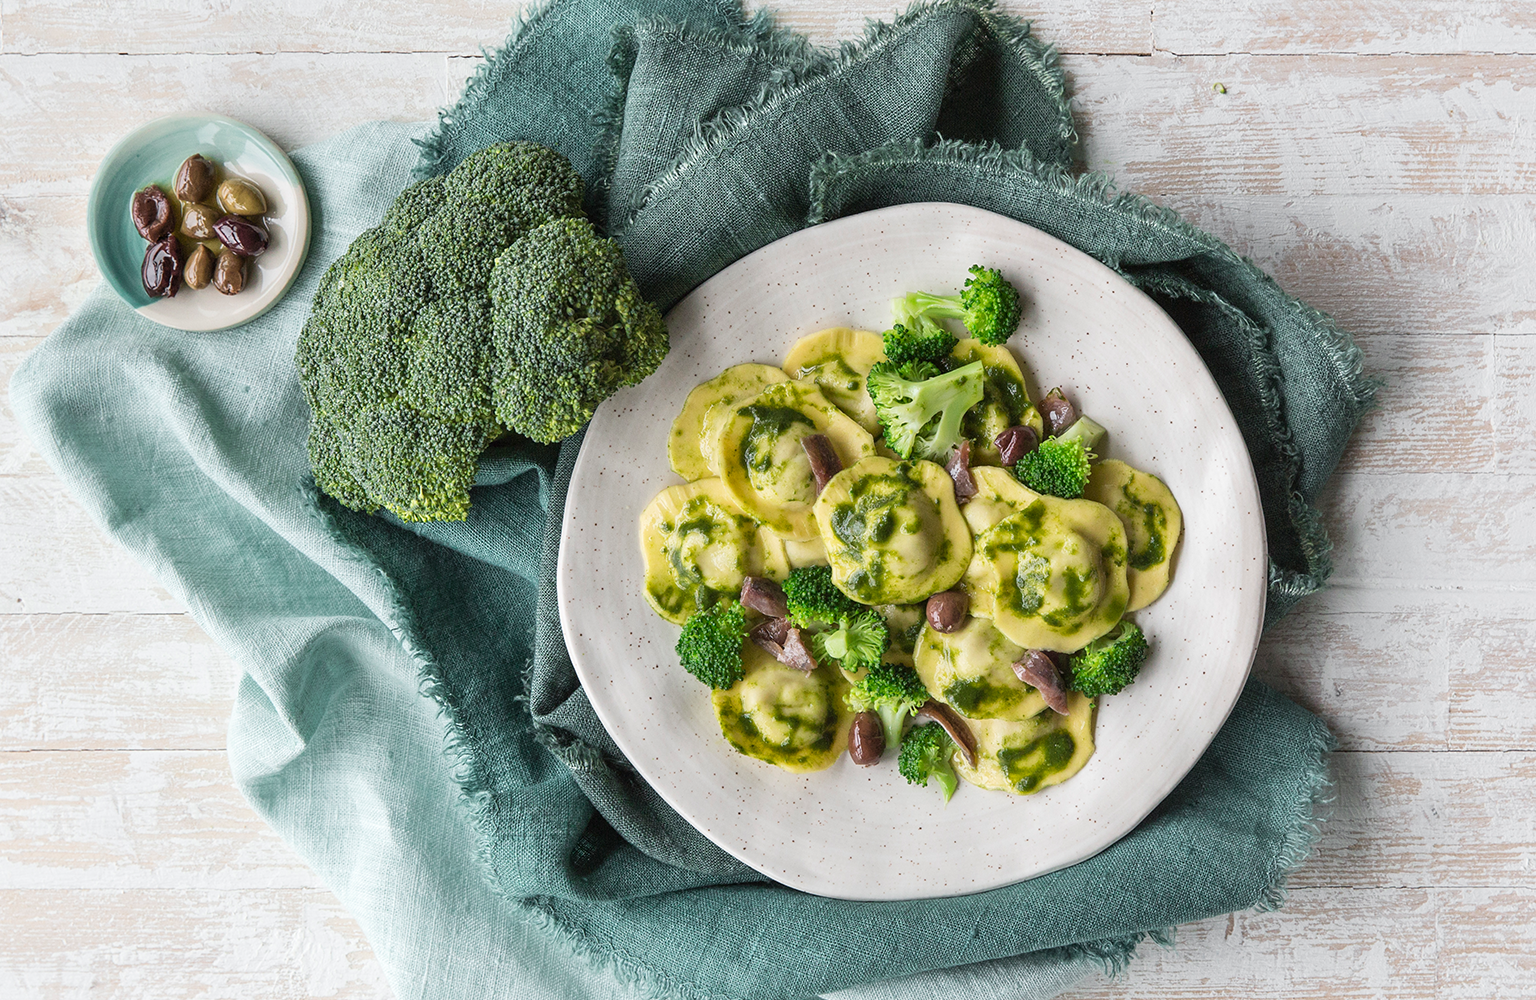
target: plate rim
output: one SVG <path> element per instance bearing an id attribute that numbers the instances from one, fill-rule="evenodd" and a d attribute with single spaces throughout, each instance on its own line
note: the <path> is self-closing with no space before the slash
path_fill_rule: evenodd
<path id="1" fill-rule="evenodd" d="M 1167 328 L 1173 344 L 1186 350 L 1185 362 L 1196 364 L 1210 382 L 1238 440 L 1239 472 L 1244 473 L 1233 495 L 1245 488 L 1254 500 L 1252 515 L 1256 522 L 1256 579 L 1248 582 L 1257 594 L 1256 608 L 1245 637 L 1242 629 L 1234 630 L 1234 651 L 1247 648 L 1243 670 L 1233 672 L 1227 703 L 1210 714 L 1213 724 L 1186 768 L 1167 772 L 1143 811 L 1096 838 L 1089 838 L 1081 849 L 1058 863 L 1023 877 L 1009 877 L 990 883 L 948 891 L 911 894 L 827 892 L 790 873 L 765 868 L 761 861 L 713 831 L 663 783 L 655 782 L 615 732 L 617 720 L 588 695 L 589 703 L 608 734 L 647 784 L 696 830 L 735 859 L 776 882 L 809 893 L 847 900 L 888 901 L 955 897 L 983 892 L 1033 879 L 1085 861 L 1132 833 L 1196 767 L 1234 710 L 1249 680 L 1262 635 L 1267 599 L 1267 534 L 1256 471 L 1236 418 L 1208 366 L 1182 330 L 1154 300 L 1101 261 L 1045 231 L 1005 215 L 959 202 L 911 202 L 862 212 L 801 229 L 739 258 L 690 290 L 667 314 L 669 322 L 674 312 L 693 297 L 725 283 L 749 268 L 755 256 L 792 241 L 826 238 L 823 234 L 858 225 L 868 226 L 896 216 L 938 211 L 1021 227 L 1087 263 L 1091 269 L 1150 306 L 1152 319 Z M 556 571 L 557 606 L 564 640 L 574 670 L 584 689 L 591 690 L 598 678 L 589 675 L 572 637 L 577 628 L 568 615 L 573 604 L 566 584 L 577 516 L 570 495 L 592 453 L 588 434 L 573 464 L 563 510 Z"/>
<path id="2" fill-rule="evenodd" d="M 103 280 L 123 302 L 140 315 L 163 326 L 188 332 L 217 332 L 245 324 L 264 314 L 282 300 L 303 269 L 312 241 L 313 215 L 303 179 L 287 153 L 262 131 L 243 121 L 211 111 L 190 110 L 164 115 L 141 123 L 116 141 L 98 163 L 86 198 L 86 228 L 94 262 Z M 294 192 L 294 210 L 296 221 L 302 224 L 293 226 L 296 233 L 302 230 L 297 249 L 279 283 L 273 285 L 259 305 L 247 313 L 240 313 L 238 305 L 228 319 L 222 317 L 215 323 L 179 322 L 151 311 L 165 301 L 157 299 L 139 306 L 116 281 L 105 249 L 98 238 L 98 217 L 105 208 L 101 203 L 105 196 L 102 190 L 113 162 L 133 149 L 145 132 L 176 123 L 216 123 L 241 132 L 271 158 Z"/>

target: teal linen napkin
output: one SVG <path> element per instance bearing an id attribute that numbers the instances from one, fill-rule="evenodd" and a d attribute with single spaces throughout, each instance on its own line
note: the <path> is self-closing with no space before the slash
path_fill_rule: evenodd
<path id="1" fill-rule="evenodd" d="M 1200 765 L 1138 830 L 1093 860 L 1023 884 L 954 900 L 875 904 L 816 899 L 765 882 L 696 833 L 639 780 L 597 721 L 569 666 L 553 604 L 554 542 L 577 442 L 501 447 L 483 461 L 468 522 L 410 526 L 345 510 L 303 486 L 306 413 L 292 373 L 292 347 L 322 269 L 383 212 L 412 165 L 408 129 L 380 124 L 295 154 L 319 211 L 310 261 L 294 290 L 272 313 L 236 331 L 190 336 L 152 326 L 100 291 L 31 357 L 11 385 L 18 413 L 46 456 L 105 529 L 146 560 L 244 670 L 231 729 L 231 761 L 243 792 L 356 912 L 401 996 L 626 996 L 797 998 L 847 988 L 862 996 L 917 996 L 964 986 L 971 996 L 1051 996 L 1095 960 L 1117 966 L 1147 931 L 1245 906 L 1278 904 L 1285 872 L 1306 854 L 1329 734 L 1311 715 L 1253 683 Z M 1232 403 L 1260 473 L 1270 537 L 1273 615 L 1327 577 L 1326 542 L 1311 505 L 1372 393 L 1347 337 L 1210 237 L 1135 199 L 1108 197 L 1102 181 L 1068 176 L 1074 140 L 1059 72 L 1024 27 L 981 5 L 948 2 L 918 9 L 831 54 L 727 6 L 686 0 L 559 0 L 526 21 L 424 143 L 420 172 L 443 171 L 473 150 L 504 138 L 534 138 L 564 151 L 590 181 L 588 210 L 620 239 L 647 293 L 668 305 L 724 264 L 810 222 L 902 200 L 958 199 L 1018 217 L 1084 247 L 1160 298 L 1205 356 Z"/>

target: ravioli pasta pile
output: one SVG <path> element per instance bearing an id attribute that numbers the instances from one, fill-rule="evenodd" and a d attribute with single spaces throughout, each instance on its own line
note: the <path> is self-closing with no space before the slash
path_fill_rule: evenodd
<path id="1" fill-rule="evenodd" d="M 957 423 L 965 450 L 945 463 L 894 453 L 865 382 L 872 368 L 886 362 L 887 339 L 868 331 L 832 327 L 800 339 L 779 367 L 747 363 L 730 368 L 691 391 L 669 434 L 669 464 L 687 482 L 661 491 L 640 517 L 647 600 L 660 616 L 681 626 L 702 613 L 738 623 L 723 642 L 732 671 L 711 693 L 722 734 L 741 753 L 793 771 L 827 769 L 848 748 L 864 666 L 796 654 L 786 625 L 742 593 L 812 567 L 827 566 L 837 591 L 878 615 L 883 652 L 872 661 L 915 671 L 928 704 L 898 716 L 949 716 L 975 750 L 945 740 L 942 767 L 979 787 L 1028 795 L 1077 774 L 1094 751 L 1095 689 L 1074 682 L 1073 655 L 1122 632 L 1122 616 L 1154 601 L 1166 587 L 1182 524 L 1175 498 L 1157 477 L 1116 460 L 1095 461 L 1080 498 L 1067 499 L 1031 489 L 1002 463 L 1009 429 L 1033 442 L 1050 439 L 1050 423 L 1031 399 L 1023 372 L 1008 347 L 960 338 L 934 371 L 978 364 L 981 392 Z M 820 486 L 807 440 L 820 435 L 835 453 L 835 473 Z M 936 627 L 930 597 L 958 595 L 960 618 Z M 1023 679 L 1030 661 L 1056 668 L 1063 683 L 1030 684 Z M 903 733 L 883 734 L 893 750 Z"/>

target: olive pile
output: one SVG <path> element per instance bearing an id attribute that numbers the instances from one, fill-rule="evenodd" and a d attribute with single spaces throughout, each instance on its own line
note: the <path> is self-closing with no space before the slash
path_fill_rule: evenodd
<path id="1" fill-rule="evenodd" d="M 181 224 L 178 230 L 171 198 L 157 185 L 148 185 L 133 196 L 130 215 L 137 230 L 148 242 L 141 272 L 144 288 L 153 297 L 171 297 L 177 294 L 183 281 L 194 290 L 211 285 L 222 294 L 231 295 L 241 292 L 245 283 L 245 261 L 266 252 L 270 235 L 260 218 L 268 209 L 260 188 L 243 178 L 228 176 L 216 185 L 216 165 L 199 153 L 184 160 L 174 177 L 173 190 L 180 207 Z M 185 253 L 179 235 L 193 242 L 190 253 Z"/>

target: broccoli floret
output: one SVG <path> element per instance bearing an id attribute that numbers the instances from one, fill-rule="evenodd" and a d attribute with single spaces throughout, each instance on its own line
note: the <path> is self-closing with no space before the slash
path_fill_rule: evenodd
<path id="1" fill-rule="evenodd" d="M 548 443 L 573 435 L 590 418 L 598 404 L 621 388 L 635 384 L 654 371 L 668 352 L 668 334 L 659 310 L 639 293 L 616 242 L 599 238 L 587 220 L 567 217 L 539 226 L 497 258 L 489 281 L 497 371 L 493 387 L 498 421 L 533 440 Z"/>
<path id="2" fill-rule="evenodd" d="M 846 705 L 854 712 L 875 711 L 881 719 L 887 746 L 895 746 L 899 740 L 908 717 L 930 698 L 930 694 L 912 667 L 883 661 L 871 665 L 866 676 L 854 684 L 845 697 Z"/>
<path id="3" fill-rule="evenodd" d="M 1092 456 L 1080 441 L 1061 438 L 1048 438 L 1040 443 L 1035 451 L 1025 454 L 1015 465 L 1015 475 L 1023 483 L 1036 492 L 1066 499 L 1080 498 L 1087 484 L 1091 471 Z"/>
<path id="4" fill-rule="evenodd" d="M 887 648 L 889 640 L 888 625 L 874 609 L 865 608 L 859 612 L 843 618 L 830 628 L 811 632 L 811 642 L 819 660 L 836 660 L 844 671 L 851 673 L 878 665 Z"/>
<path id="5" fill-rule="evenodd" d="M 712 688 L 723 689 L 731 686 L 743 676 L 742 647 L 747 635 L 744 609 L 738 603 L 723 601 L 695 613 L 683 625 L 675 648 L 683 667 L 691 674 Z"/>
<path id="6" fill-rule="evenodd" d="M 902 299 L 898 311 L 906 315 L 921 316 L 929 319 L 953 318 L 962 320 L 971 336 L 985 344 L 996 346 L 1004 343 L 1016 330 L 1021 318 L 1021 305 L 1017 290 L 995 269 L 978 265 L 969 268 L 969 275 L 959 295 L 945 296 L 922 292 L 911 293 Z"/>
<path id="7" fill-rule="evenodd" d="M 867 609 L 837 588 L 833 581 L 830 568 L 826 566 L 805 566 L 794 569 L 782 584 L 789 620 L 793 625 L 804 628 L 815 624 L 834 625 L 853 618 Z"/>
<path id="8" fill-rule="evenodd" d="M 883 332 L 883 349 L 887 359 L 893 364 L 898 365 L 915 361 L 923 361 L 938 365 L 948 358 L 958 342 L 956 337 L 938 324 L 921 316 L 905 315 L 898 309 L 898 320 L 891 329 Z M 904 303 L 906 299 L 897 299 L 896 303 Z"/>
<path id="9" fill-rule="evenodd" d="M 1104 427 L 1086 416 L 1080 416 L 1061 435 L 1042 441 L 1035 451 L 1025 454 L 1015 465 L 1015 476 L 1033 491 L 1067 499 L 1081 498 L 1091 473 L 1091 463 L 1098 458 L 1093 451 L 1108 432 Z"/>
<path id="10" fill-rule="evenodd" d="M 958 786 L 958 778 L 952 765 L 952 755 L 956 748 L 954 742 L 942 726 L 936 723 L 930 723 L 910 729 L 901 742 L 898 761 L 899 772 L 911 783 L 926 786 L 930 777 L 937 779 L 948 802 Z"/>
<path id="11" fill-rule="evenodd" d="M 1071 661 L 1073 676 L 1071 685 L 1073 689 L 1091 697 L 1118 693 L 1135 680 L 1148 655 L 1149 647 L 1144 634 L 1138 626 L 1127 620 L 1122 620 L 1111 632 L 1090 642 L 1086 647 L 1072 656 Z"/>
<path id="12" fill-rule="evenodd" d="M 295 362 L 311 413 L 308 453 L 317 486 L 349 508 L 373 512 L 383 507 L 406 521 L 457 520 L 467 517 L 479 456 L 490 443 L 513 430 L 545 441 L 574 432 L 605 395 L 650 373 L 666 352 L 667 340 L 660 318 L 629 281 L 616 246 L 594 238 L 530 240 L 530 234 L 552 225 L 564 233 L 567 220 L 580 221 L 583 181 L 562 155 L 537 144 L 513 141 L 477 152 L 447 174 L 412 185 L 402 191 L 379 225 L 361 234 L 323 276 L 298 343 Z M 557 274 L 561 295 L 512 301 L 496 315 L 489 286 L 497 261 L 528 252 L 533 275 Z M 524 387 L 528 382 L 570 393 L 555 416 L 530 417 Z M 560 313 L 543 318 L 555 331 L 533 348 L 527 346 L 538 308 Z M 575 348 L 565 329 L 582 324 L 581 348 Z M 571 375 L 571 367 L 591 366 L 601 374 Z M 510 362 L 498 343 L 518 348 Z M 586 304 L 600 302 L 602 309 L 583 313 Z M 565 310 L 590 318 L 570 321 Z M 497 322 L 520 329 L 498 332 Z"/>
<path id="13" fill-rule="evenodd" d="M 978 361 L 942 374 L 922 375 L 937 370 L 925 362 L 910 362 L 899 366 L 887 362 L 874 364 L 866 379 L 866 386 L 883 430 L 886 444 L 902 458 L 921 458 L 943 463 L 959 441 L 961 421 L 966 411 L 983 399 L 984 365 Z"/>

